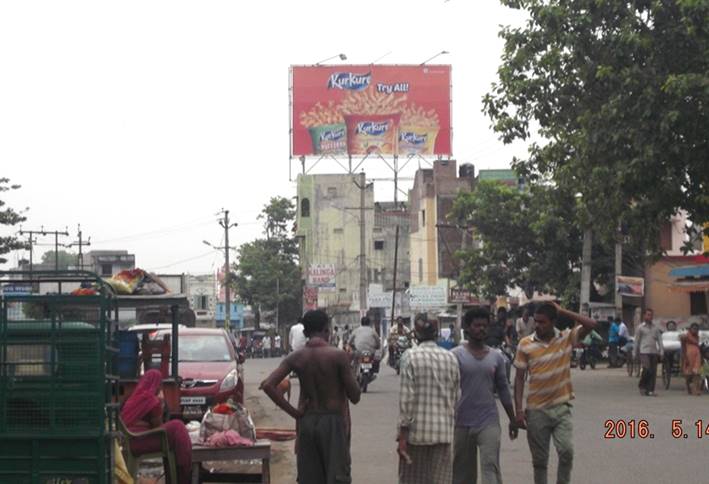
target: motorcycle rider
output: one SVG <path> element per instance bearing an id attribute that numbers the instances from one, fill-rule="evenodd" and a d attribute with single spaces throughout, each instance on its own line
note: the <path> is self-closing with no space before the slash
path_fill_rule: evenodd
<path id="1" fill-rule="evenodd" d="M 485 342 L 486 345 L 494 348 L 501 348 L 503 343 L 510 345 L 512 344 L 507 334 L 506 324 L 507 316 L 507 310 L 503 307 L 499 307 L 497 315 L 497 320 L 491 323 L 488 329 L 487 336 Z"/>
<path id="2" fill-rule="evenodd" d="M 389 356 L 389 365 L 393 367 L 395 358 L 394 354 L 396 347 L 398 338 L 401 336 L 405 336 L 408 340 L 408 348 L 413 346 L 414 337 L 413 332 L 406 327 L 402 317 L 397 317 L 396 322 L 396 326 L 392 328 L 388 336 L 387 341 Z"/>
<path id="3" fill-rule="evenodd" d="M 374 357 L 374 363 L 373 368 L 375 373 L 379 372 L 380 358 L 377 351 L 380 349 L 381 345 L 380 337 L 371 326 L 371 321 L 369 317 L 366 316 L 361 319 L 361 326 L 353 331 L 348 341 L 353 350 L 356 355 L 365 352 L 371 353 Z"/>

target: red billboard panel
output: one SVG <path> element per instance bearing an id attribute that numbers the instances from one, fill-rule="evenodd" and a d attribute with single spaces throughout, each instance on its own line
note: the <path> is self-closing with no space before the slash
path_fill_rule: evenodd
<path id="1" fill-rule="evenodd" d="M 444 65 L 407 66 L 385 65 L 339 65 L 335 66 L 295 66 L 291 68 L 292 90 L 292 155 L 365 155 L 369 154 L 394 155 L 451 155 L 451 68 Z"/>

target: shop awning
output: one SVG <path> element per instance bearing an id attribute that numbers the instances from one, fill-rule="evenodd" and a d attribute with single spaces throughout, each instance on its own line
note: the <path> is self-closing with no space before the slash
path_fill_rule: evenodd
<path id="1" fill-rule="evenodd" d="M 673 277 L 709 277 L 709 264 L 701 264 L 703 265 L 684 266 L 675 268 L 670 271 L 669 275 Z"/>
<path id="2" fill-rule="evenodd" d="M 709 291 L 709 279 L 701 279 L 703 280 L 685 281 L 678 281 L 674 283 L 670 286 L 670 291 L 681 292 L 687 292 L 685 293 L 698 292 Z"/>

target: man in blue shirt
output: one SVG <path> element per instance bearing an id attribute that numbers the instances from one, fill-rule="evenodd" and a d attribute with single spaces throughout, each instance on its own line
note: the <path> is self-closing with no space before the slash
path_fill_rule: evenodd
<path id="1" fill-rule="evenodd" d="M 619 330 L 620 326 L 611 316 L 608 319 L 610 323 L 608 336 L 609 350 L 609 368 L 613 368 L 618 366 L 618 358 L 619 336 Z"/>
<path id="2" fill-rule="evenodd" d="M 501 433 L 498 412 L 494 393 L 495 389 L 509 418 L 509 435 L 512 440 L 518 436 L 518 430 L 515 421 L 512 399 L 506 376 L 506 361 L 500 351 L 485 345 L 489 320 L 489 312 L 484 307 L 468 310 L 463 320 L 463 326 L 468 341 L 455 348 L 452 352 L 458 361 L 460 370 L 461 397 L 457 403 L 454 442 L 453 484 L 473 484 L 477 482 L 477 454 L 479 450 L 480 457 L 482 484 L 501 484 L 500 455 Z"/>

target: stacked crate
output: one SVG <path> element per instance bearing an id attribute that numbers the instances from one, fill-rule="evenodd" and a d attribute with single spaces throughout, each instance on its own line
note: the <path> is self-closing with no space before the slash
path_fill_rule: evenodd
<path id="1" fill-rule="evenodd" d="M 112 405 L 112 363 L 113 336 L 108 318 L 110 300 L 105 296 L 73 296 L 60 294 L 51 296 L 3 296 L 0 320 L 0 483 L 29 484 L 71 483 L 76 484 L 107 484 L 112 482 L 112 453 L 111 438 L 115 431 L 115 417 Z M 42 318 L 37 320 L 8 320 L 8 304 L 18 301 L 43 308 Z M 97 316 L 84 321 L 68 320 L 68 315 L 93 313 Z"/>

